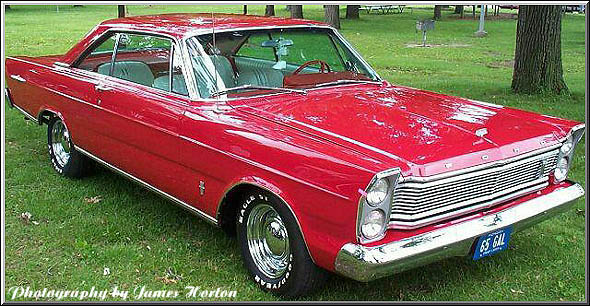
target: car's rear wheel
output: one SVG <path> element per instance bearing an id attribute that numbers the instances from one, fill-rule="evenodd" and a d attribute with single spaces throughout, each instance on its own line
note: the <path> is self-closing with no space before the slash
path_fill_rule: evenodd
<path id="1" fill-rule="evenodd" d="M 62 119 L 54 115 L 48 123 L 48 150 L 53 168 L 59 173 L 67 177 L 78 178 L 84 176 L 88 171 L 90 161 L 75 149 L 71 140 L 69 131 Z"/>
<path id="2" fill-rule="evenodd" d="M 278 295 L 289 297 L 306 295 L 323 283 L 326 277 L 326 272 L 314 264 L 311 259 L 294 217 L 284 203 L 266 192 L 254 192 L 246 195 L 242 200 L 238 209 L 236 221 L 237 235 L 243 258 L 247 268 L 257 284 L 263 289 Z"/>

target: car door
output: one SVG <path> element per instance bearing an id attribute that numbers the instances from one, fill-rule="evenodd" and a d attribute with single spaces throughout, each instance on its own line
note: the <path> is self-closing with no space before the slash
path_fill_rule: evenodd
<path id="1" fill-rule="evenodd" d="M 115 33 L 114 38 L 114 53 L 109 61 L 84 59 L 77 68 L 89 71 L 95 75 L 95 107 L 87 115 L 92 117 L 90 128 L 94 141 L 87 142 L 88 148 L 84 148 L 104 161 L 158 189 L 172 195 L 177 194 L 181 187 L 182 176 L 179 172 L 182 167 L 179 161 L 178 146 L 179 139 L 178 134 L 179 120 L 189 99 L 182 73 L 182 65 L 174 64 L 175 42 L 170 38 L 138 33 Z"/>

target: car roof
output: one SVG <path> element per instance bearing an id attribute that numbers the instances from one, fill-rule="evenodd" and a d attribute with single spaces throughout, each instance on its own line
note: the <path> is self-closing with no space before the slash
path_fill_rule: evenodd
<path id="1" fill-rule="evenodd" d="M 326 24 L 321 22 L 301 19 L 295 19 L 279 17 L 268 17 L 251 15 L 235 14 L 209 13 L 174 13 L 170 14 L 147 15 L 127 17 L 107 20 L 100 24 L 101 27 L 124 29 L 139 31 L 146 31 L 169 35 L 177 37 L 183 37 L 190 33 L 205 29 L 225 30 L 229 29 L 248 28 L 282 26 L 313 26 L 321 25 L 325 26 Z"/>

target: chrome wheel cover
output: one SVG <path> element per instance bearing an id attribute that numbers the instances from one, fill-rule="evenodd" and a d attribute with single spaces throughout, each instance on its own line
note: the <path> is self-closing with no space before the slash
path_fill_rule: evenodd
<path id="1" fill-rule="evenodd" d="M 289 263 L 289 253 L 290 255 L 289 240 L 287 230 L 277 211 L 269 205 L 265 204 L 261 204 L 253 208 L 248 217 L 246 227 L 248 248 L 254 263 L 261 272 L 268 277 L 275 279 L 281 277 L 287 270 Z"/>
<path id="2" fill-rule="evenodd" d="M 51 145 L 53 153 L 57 162 L 59 166 L 63 168 L 68 162 L 70 157 L 70 140 L 69 133 L 66 127 L 60 119 L 53 124 L 51 131 Z"/>

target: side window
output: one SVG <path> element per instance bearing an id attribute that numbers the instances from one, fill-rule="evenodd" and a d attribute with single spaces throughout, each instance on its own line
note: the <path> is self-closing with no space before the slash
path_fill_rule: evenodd
<path id="1" fill-rule="evenodd" d="M 121 33 L 119 36 L 115 57 L 112 69 L 110 63 L 98 67 L 98 72 L 111 75 L 115 77 L 136 83 L 165 90 L 169 90 L 168 84 L 170 72 L 170 62 L 172 47 L 172 43 L 169 39 L 146 35 Z"/>
<path id="2" fill-rule="evenodd" d="M 172 67 L 172 76 L 171 80 L 172 82 L 171 91 L 175 93 L 188 96 L 188 92 L 185 81 L 182 68 L 182 63 L 183 59 L 182 58 L 181 53 L 177 48 L 173 48 Z"/>
<path id="3" fill-rule="evenodd" d="M 262 43 L 270 39 L 268 34 L 253 34 L 248 37 L 247 41 L 243 44 L 236 54 L 236 56 L 254 58 L 259 59 L 263 59 L 271 61 L 275 61 L 276 60 L 273 48 L 262 47 Z"/>
<path id="4" fill-rule="evenodd" d="M 94 49 L 79 63 L 78 68 L 83 69 L 89 71 L 99 72 L 97 68 L 111 62 L 115 44 L 116 39 L 117 35 L 113 35 L 109 37 L 102 43 Z M 108 71 L 103 70 L 102 73 L 108 75 Z"/>

